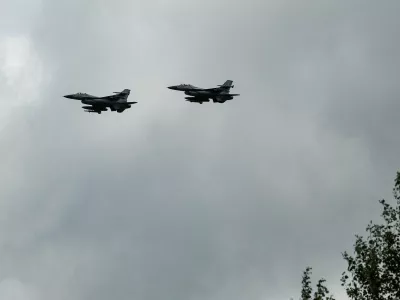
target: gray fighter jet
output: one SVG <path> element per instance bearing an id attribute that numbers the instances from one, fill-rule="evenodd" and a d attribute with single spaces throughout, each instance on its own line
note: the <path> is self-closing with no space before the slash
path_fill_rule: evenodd
<path id="1" fill-rule="evenodd" d="M 101 114 L 102 111 L 107 111 L 107 108 L 110 108 L 111 111 L 116 111 L 121 114 L 125 109 L 131 108 L 131 105 L 138 102 L 127 102 L 127 98 L 129 97 L 130 91 L 129 89 L 125 89 L 121 92 L 114 92 L 115 95 L 111 95 L 102 97 L 95 96 L 84 93 L 78 93 L 64 96 L 65 98 L 77 100 L 81 101 L 82 104 L 86 104 L 86 106 L 81 106 L 85 111 L 91 113 L 96 113 Z"/>
<path id="2" fill-rule="evenodd" d="M 173 90 L 182 91 L 187 95 L 192 97 L 185 97 L 186 101 L 199 103 L 208 102 L 212 99 L 214 103 L 223 103 L 228 100 L 232 100 L 234 96 L 238 96 L 241 94 L 229 94 L 230 89 L 234 87 L 232 80 L 228 80 L 222 85 L 220 85 L 216 88 L 203 89 L 189 84 L 184 84 L 173 86 L 169 86 L 168 88 Z"/>

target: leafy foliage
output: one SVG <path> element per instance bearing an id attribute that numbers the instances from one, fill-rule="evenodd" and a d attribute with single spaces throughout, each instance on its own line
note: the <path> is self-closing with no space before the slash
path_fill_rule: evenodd
<path id="1" fill-rule="evenodd" d="M 327 296 L 329 292 L 329 291 L 325 285 L 326 280 L 322 278 L 318 282 L 313 297 L 312 296 L 312 292 L 313 290 L 311 286 L 311 279 L 310 277 L 312 272 L 312 268 L 311 267 L 307 267 L 305 271 L 303 272 L 302 281 L 301 300 L 336 300 L 331 296 Z"/>
<path id="2" fill-rule="evenodd" d="M 349 255 L 346 251 L 342 255 L 348 265 L 347 272 L 343 272 L 341 281 L 346 290 L 347 295 L 352 299 L 357 300 L 400 300 L 400 174 L 398 171 L 393 192 L 394 197 L 397 201 L 397 205 L 393 207 L 384 200 L 379 201 L 383 207 L 382 215 L 385 224 L 380 225 L 369 223 L 366 229 L 368 236 L 366 239 L 360 236 L 356 235 L 356 241 L 354 245 L 354 256 Z"/>
<path id="3" fill-rule="evenodd" d="M 302 284 L 301 299 L 303 300 L 307 300 L 311 299 L 312 292 L 311 281 L 310 277 L 312 268 L 311 267 L 307 267 L 303 274 L 302 279 Z"/>

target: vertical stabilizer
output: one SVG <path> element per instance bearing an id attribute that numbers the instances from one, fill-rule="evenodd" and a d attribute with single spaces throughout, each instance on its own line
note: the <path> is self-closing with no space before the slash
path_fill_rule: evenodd
<path id="1" fill-rule="evenodd" d="M 120 94 L 121 98 L 120 99 L 121 101 L 126 102 L 128 97 L 129 97 L 130 93 L 130 90 L 128 89 L 124 89 Z"/>
<path id="2" fill-rule="evenodd" d="M 231 80 L 227 80 L 223 85 L 219 85 L 220 92 L 226 94 L 224 93 L 229 93 L 231 88 L 235 87 L 233 85 L 233 81 Z"/>
<path id="3" fill-rule="evenodd" d="M 221 87 L 229 88 L 233 87 L 233 81 L 232 80 L 229 80 L 225 81 L 225 82 Z"/>

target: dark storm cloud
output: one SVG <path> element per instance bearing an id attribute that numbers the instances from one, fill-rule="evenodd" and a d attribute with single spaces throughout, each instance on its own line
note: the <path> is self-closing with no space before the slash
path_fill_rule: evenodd
<path id="1" fill-rule="evenodd" d="M 287 299 L 299 292 L 301 270 L 312 264 L 317 275 L 328 277 L 337 292 L 338 278 L 344 266 L 339 253 L 351 246 L 353 237 L 377 211 L 376 202 L 391 184 L 377 179 L 381 173 L 390 180 L 395 166 L 382 164 L 378 148 L 391 159 L 398 143 L 395 135 L 389 135 L 384 121 L 389 122 L 395 108 L 397 62 L 392 40 L 398 24 L 394 14 L 396 3 L 379 5 L 372 2 L 340 1 L 328 4 L 310 1 L 301 5 L 293 1 L 252 1 L 244 3 L 205 1 L 196 4 L 183 1 L 148 1 L 140 4 L 129 1 L 42 1 L 40 15 L 32 26 L 30 37 L 52 81 L 42 86 L 39 106 L 20 108 L 2 134 L 2 221 L 1 277 L 16 278 L 27 286 L 34 286 L 42 299 L 110 299 L 228 299 Z M 123 114 L 86 115 L 80 109 L 80 103 L 62 98 L 64 94 L 81 91 L 102 95 L 124 88 L 132 89 L 130 99 L 140 102 Z M 222 83 L 227 79 L 233 79 L 240 97 L 223 105 L 193 105 L 184 102 L 181 94 L 167 89 L 168 85 L 184 82 L 207 87 Z M 374 95 L 382 93 L 382 107 L 375 103 Z M 380 121 L 380 126 L 372 126 L 371 118 Z"/>

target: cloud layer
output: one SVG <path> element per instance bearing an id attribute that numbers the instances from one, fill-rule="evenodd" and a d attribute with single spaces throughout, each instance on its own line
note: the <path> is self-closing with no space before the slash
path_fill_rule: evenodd
<path id="1" fill-rule="evenodd" d="M 390 195 L 392 179 L 397 169 L 396 153 L 400 143 L 396 130 L 400 125 L 396 113 L 400 108 L 398 102 L 399 44 L 395 41 L 399 22 L 396 13 L 400 7 L 399 2 L 339 1 L 332 3 L 281 1 L 156 1 L 23 1 L 6 1 L 7 14 L 0 35 L 0 94 L 4 108 L 1 136 L 0 245 L 0 299 L 64 299 L 211 299 L 288 299 L 299 295 L 302 270 L 308 265 L 314 266 L 315 276 L 327 277 L 336 295 L 340 294 L 339 277 L 345 266 L 339 253 L 352 247 L 354 233 L 362 233 L 367 222 L 378 215 L 377 199 Z M 105 95 L 125 88 L 132 89 L 130 100 L 140 102 L 122 114 L 105 113 L 100 116 L 83 113 L 78 102 L 62 98 L 65 94 L 79 91 L 97 95 Z M 242 95 L 223 105 L 211 104 L 198 105 L 185 102 L 182 95 L 165 87 L 183 82 L 205 87 L 221 84 L 228 79 L 234 80 L 236 92 Z"/>

